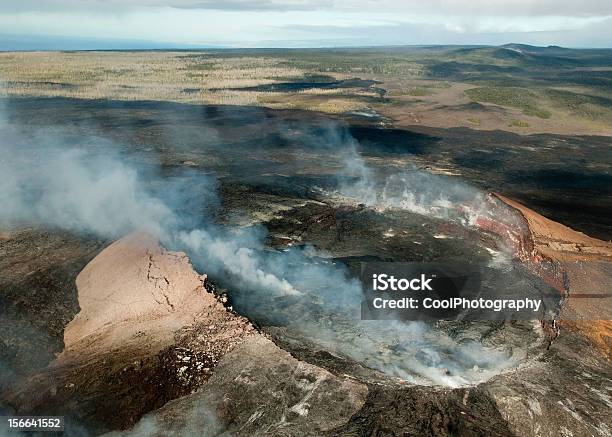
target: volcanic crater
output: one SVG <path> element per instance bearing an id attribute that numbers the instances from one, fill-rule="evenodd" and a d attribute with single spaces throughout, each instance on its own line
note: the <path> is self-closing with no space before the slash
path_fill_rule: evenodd
<path id="1" fill-rule="evenodd" d="M 515 175 L 488 173 L 448 145 L 471 134 L 465 131 L 407 132 L 365 124 L 346 126 L 341 120 L 290 111 L 219 107 L 194 108 L 153 102 L 78 102 L 59 99 L 22 99 L 8 104 L 12 126 L 6 134 L 24 147 L 34 140 L 15 133 L 35 111 L 38 128 L 90 114 L 97 121 L 71 124 L 58 139 L 49 134 L 48 140 L 104 151 L 113 146 L 127 162 L 138 164 L 148 190 L 176 184 L 193 200 L 172 205 L 194 231 L 179 230 L 158 238 L 141 231 L 118 238 L 103 238 L 54 226 L 11 229 L 0 240 L 2 268 L 3 306 L 16 314 L 2 319 L 14 335 L 1 338 L 10 347 L 2 360 L 13 376 L 2 383 L 1 407 L 8 413 L 66 415 L 70 433 L 125 435 L 182 435 L 207 429 L 211 436 L 225 432 L 247 435 L 541 435 L 533 430 L 568 430 L 575 435 L 607 434 L 610 428 L 609 306 L 603 297 L 597 314 L 580 295 L 594 286 L 604 294 L 610 283 L 611 245 L 549 220 L 516 201 L 489 191 Z M 382 261 L 470 261 L 485 266 L 484 285 L 512 284 L 527 292 L 552 286 L 564 304 L 555 320 L 415 323 L 358 320 L 355 278 L 360 261 Z M 588 221 L 589 210 L 559 215 L 568 225 L 591 223 L 596 233 L 607 233 L 607 224 Z M 218 198 L 197 186 L 201 176 L 215 176 Z M 43 347 L 30 351 L 23 340 L 34 333 Z M 229 236 L 244 229 L 256 232 L 239 241 Z M 225 249 L 243 263 L 235 268 L 224 256 Z M 543 164 L 538 152 L 522 168 Z M 508 151 L 521 146 L 502 133 Z M 528 188 L 542 198 L 547 192 L 538 185 Z M 249 271 L 266 281 L 255 283 Z M 514 159 L 509 151 L 497 159 Z M 80 138 L 99 138 L 80 145 Z M 554 141 L 543 136 L 533 141 Z"/>

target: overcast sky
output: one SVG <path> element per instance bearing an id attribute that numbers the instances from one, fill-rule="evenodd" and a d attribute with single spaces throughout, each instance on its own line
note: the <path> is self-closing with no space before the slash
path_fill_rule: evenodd
<path id="1" fill-rule="evenodd" d="M 115 41 L 113 48 L 133 45 L 169 47 L 173 46 L 293 47 L 417 44 L 500 44 L 509 42 L 576 47 L 612 47 L 612 0 L 260 0 L 39 0 L 0 0 L 0 49 L 48 47 L 53 44 L 68 48 L 84 44 L 103 47 Z"/>

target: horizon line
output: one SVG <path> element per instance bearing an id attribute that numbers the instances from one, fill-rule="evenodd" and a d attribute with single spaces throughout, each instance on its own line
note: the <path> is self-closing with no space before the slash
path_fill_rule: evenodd
<path id="1" fill-rule="evenodd" d="M 522 43 L 509 42 L 502 44 L 441 44 L 432 43 L 426 44 L 382 44 L 354 45 L 332 45 L 310 46 L 265 46 L 255 47 L 245 46 L 199 45 L 189 46 L 183 45 L 171 46 L 173 45 L 163 46 L 164 43 L 160 43 L 160 47 L 151 46 L 151 47 L 127 47 L 104 48 L 103 46 L 95 48 L 56 48 L 0 49 L 0 53 L 9 53 L 14 52 L 18 53 L 39 52 L 105 52 L 138 51 L 144 52 L 149 51 L 216 51 L 263 50 L 322 50 L 345 49 L 371 49 L 394 48 L 443 48 L 464 47 L 477 48 L 496 47 L 503 48 L 507 46 L 521 46 L 544 49 L 551 48 L 574 50 L 611 50 L 612 46 L 563 46 L 554 44 L 544 45 L 537 45 Z"/>

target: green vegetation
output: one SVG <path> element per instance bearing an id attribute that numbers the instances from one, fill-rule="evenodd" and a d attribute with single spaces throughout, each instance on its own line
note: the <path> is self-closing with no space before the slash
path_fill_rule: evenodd
<path id="1" fill-rule="evenodd" d="M 403 95 L 413 96 L 418 97 L 427 96 L 433 94 L 433 92 L 431 89 L 423 87 L 414 87 L 409 89 L 401 91 L 400 94 Z"/>
<path id="2" fill-rule="evenodd" d="M 530 126 L 526 121 L 515 119 L 513 119 L 509 125 L 511 127 L 515 127 L 526 128 Z"/>
<path id="3" fill-rule="evenodd" d="M 525 115 L 534 116 L 545 119 L 550 118 L 551 114 L 548 110 L 538 107 L 537 101 L 538 97 L 536 93 L 525 88 L 511 87 L 479 87 L 466 90 L 465 93 L 469 98 L 476 102 L 486 102 L 495 104 L 501 106 L 511 107 L 521 109 Z"/>
<path id="4" fill-rule="evenodd" d="M 612 116 L 612 99 L 604 97 L 579 94 L 565 90 L 551 89 L 545 91 L 546 96 L 550 99 L 554 107 L 563 110 L 568 111 L 576 115 L 594 120 L 601 119 Z"/>
<path id="5" fill-rule="evenodd" d="M 427 111 L 427 119 L 437 124 L 480 126 L 479 112 L 471 112 L 459 117 L 446 111 L 463 111 L 465 94 L 474 102 L 489 103 L 516 109 L 526 116 L 548 119 L 555 113 L 556 119 L 546 124 L 545 129 L 609 133 L 612 125 L 612 49 L 568 49 L 510 44 L 498 47 L 459 47 L 455 46 L 312 49 L 257 49 L 184 51 L 78 52 L 0 53 L 0 74 L 4 94 L 14 96 L 55 96 L 102 99 L 174 101 L 197 104 L 255 105 L 276 108 L 291 108 L 340 113 L 365 107 L 402 120 L 402 111 Z M 371 87 L 314 88 L 305 90 L 286 88 L 281 91 L 265 87 L 273 84 L 299 82 L 325 83 L 357 78 L 378 81 Z M 504 128 L 510 121 L 499 118 L 486 118 L 488 128 Z M 471 104 L 471 111 L 498 110 Z M 535 131 L 543 129 L 536 120 L 528 119 Z"/>
<path id="6" fill-rule="evenodd" d="M 548 119 L 552 116 L 551 112 L 545 109 L 540 108 L 533 106 L 523 109 L 523 112 L 525 115 L 537 117 L 544 119 Z"/>

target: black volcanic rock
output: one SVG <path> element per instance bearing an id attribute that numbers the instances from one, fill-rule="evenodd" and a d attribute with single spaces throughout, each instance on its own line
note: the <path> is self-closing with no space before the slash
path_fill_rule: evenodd
<path id="1" fill-rule="evenodd" d="M 0 387 L 32 372 L 44 368 L 64 348 L 63 333 L 65 327 L 79 310 L 75 278 L 82 269 L 104 246 L 105 242 L 97 238 L 54 230 L 28 228 L 15 230 L 0 236 L 0 360 L 1 372 Z"/>

